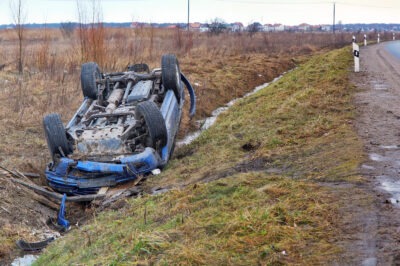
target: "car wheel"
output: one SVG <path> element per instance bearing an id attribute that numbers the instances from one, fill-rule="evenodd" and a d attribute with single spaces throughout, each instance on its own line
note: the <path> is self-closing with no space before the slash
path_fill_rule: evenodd
<path id="1" fill-rule="evenodd" d="M 87 97 L 91 99 L 96 99 L 98 94 L 96 79 L 102 78 L 101 77 L 101 75 L 100 70 L 97 64 L 93 62 L 87 62 L 89 63 L 84 63 L 81 68 L 81 82 L 82 90 L 84 97 Z"/>
<path id="2" fill-rule="evenodd" d="M 148 134 L 146 140 L 146 146 L 151 147 L 157 150 L 163 147 L 167 144 L 167 131 L 164 119 L 160 111 L 155 103 L 150 101 L 146 101 L 138 104 L 136 111 L 136 116 L 137 120 L 142 120 L 146 127 Z"/>
<path id="3" fill-rule="evenodd" d="M 43 124 L 45 135 L 50 153 L 53 159 L 54 159 L 56 155 L 65 156 L 72 153 L 72 148 L 67 139 L 66 132 L 62 122 L 59 114 L 49 114 L 43 118 Z"/>
<path id="4" fill-rule="evenodd" d="M 180 74 L 180 70 L 178 61 L 175 55 L 171 54 L 167 54 L 162 56 L 161 64 L 162 74 L 162 80 L 163 86 L 167 89 L 173 90 L 178 101 L 179 102 L 180 102 L 182 91 L 183 91 L 181 81 Z"/>

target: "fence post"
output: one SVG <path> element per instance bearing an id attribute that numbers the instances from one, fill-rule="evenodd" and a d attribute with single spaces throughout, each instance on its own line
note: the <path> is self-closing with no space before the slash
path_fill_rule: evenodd
<path id="1" fill-rule="evenodd" d="M 359 72 L 360 67 L 359 60 L 359 48 L 358 43 L 357 45 L 354 41 L 353 43 L 353 47 L 354 63 L 354 70 L 355 72 Z"/>
<path id="2" fill-rule="evenodd" d="M 367 36 L 368 35 L 364 34 L 364 46 L 367 46 Z"/>

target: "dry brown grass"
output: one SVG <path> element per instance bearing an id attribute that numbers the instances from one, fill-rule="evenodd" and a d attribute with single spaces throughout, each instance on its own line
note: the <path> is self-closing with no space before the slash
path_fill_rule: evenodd
<path id="1" fill-rule="evenodd" d="M 206 117 L 217 107 L 249 91 L 257 85 L 267 82 L 296 65 L 297 60 L 326 48 L 343 45 L 351 36 L 338 35 L 334 38 L 331 34 L 283 33 L 259 33 L 251 37 L 245 34 L 223 34 L 216 36 L 197 33 L 189 33 L 175 29 L 159 29 L 149 28 L 127 29 L 101 28 L 89 29 L 83 33 L 78 28 L 70 38 L 65 38 L 60 31 L 55 29 L 27 30 L 25 34 L 24 76 L 17 76 L 15 57 L 17 38 L 13 30 L 0 30 L 0 65 L 7 64 L 0 75 L 0 113 L 3 123 L 0 133 L 4 136 L 0 144 L 0 162 L 26 170 L 41 172 L 48 157 L 41 127 L 41 119 L 46 113 L 59 112 L 65 122 L 71 117 L 82 101 L 79 73 L 82 61 L 99 61 L 100 68 L 105 71 L 117 71 L 125 68 L 130 63 L 146 62 L 152 67 L 159 67 L 162 54 L 175 53 L 179 58 L 182 70 L 194 84 L 198 97 L 198 111 L 194 120 L 189 122 L 188 117 L 184 117 L 181 135 L 196 127 L 194 121 Z M 85 47 L 93 47 L 83 50 L 80 35 L 85 34 Z"/>

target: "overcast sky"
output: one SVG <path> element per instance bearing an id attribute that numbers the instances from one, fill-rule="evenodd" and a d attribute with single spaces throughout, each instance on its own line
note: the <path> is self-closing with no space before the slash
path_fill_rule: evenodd
<path id="1" fill-rule="evenodd" d="M 280 23 L 288 25 L 296 25 L 301 23 L 318 24 L 332 24 L 333 18 L 333 0 L 190 0 L 190 22 L 208 22 L 212 19 L 217 17 L 229 22 L 241 21 L 246 25 L 252 22 L 271 23 Z M 136 21 L 157 23 L 162 22 L 187 22 L 187 8 L 188 0 L 97 0 L 101 1 L 103 20 L 107 22 L 125 22 Z M 341 0 L 336 2 L 336 22 L 341 21 L 345 23 L 400 23 L 400 0 Z M 31 23 L 78 21 L 77 16 L 77 0 L 23 0 L 27 11 L 26 22 Z M 13 22 L 10 8 L 10 0 L 0 0 L 0 24 L 8 24 Z M 78 0 L 82 2 L 89 2 L 92 0 Z"/>

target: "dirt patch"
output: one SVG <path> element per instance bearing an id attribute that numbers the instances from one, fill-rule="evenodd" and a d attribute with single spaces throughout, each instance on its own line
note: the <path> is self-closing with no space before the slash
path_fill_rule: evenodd
<path id="1" fill-rule="evenodd" d="M 359 194 L 355 194 L 349 198 L 349 205 L 345 209 L 353 215 L 345 215 L 349 237 L 354 238 L 356 242 L 350 241 L 344 245 L 349 253 L 364 254 L 363 260 L 353 260 L 356 264 L 361 262 L 367 265 L 385 265 L 399 263 L 400 249 L 398 245 L 400 238 L 400 222 L 398 218 L 400 214 L 400 210 L 398 202 L 400 190 L 397 186 L 399 180 L 400 138 L 400 108 L 399 104 L 400 100 L 400 61 L 386 50 L 387 43 L 361 48 L 361 72 L 352 74 L 352 79 L 361 91 L 356 95 L 354 100 L 357 112 L 357 118 L 355 122 L 355 126 L 364 143 L 365 151 L 369 157 L 360 168 L 360 172 L 369 180 L 368 184 L 362 188 L 357 188 L 364 190 Z M 360 205 L 360 202 L 368 202 L 368 205 Z M 362 195 L 369 200 L 361 199 Z"/>
<path id="2" fill-rule="evenodd" d="M 0 228 L 2 228 L 2 233 L 0 237 L 0 264 L 3 265 L 10 262 L 11 259 L 18 255 L 22 255 L 22 253 L 15 249 L 15 241 L 22 237 L 28 241 L 40 241 L 45 239 L 48 234 L 56 234 L 45 224 L 48 217 L 56 217 L 57 211 L 32 199 L 32 194 L 24 188 L 11 182 L 6 174 L 0 172 L 0 196 L 1 200 L 0 209 Z"/>

